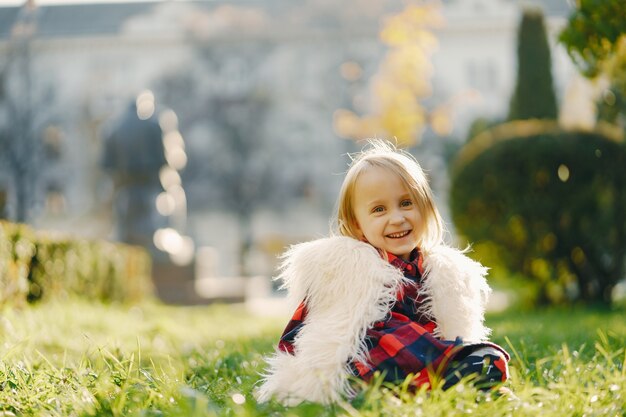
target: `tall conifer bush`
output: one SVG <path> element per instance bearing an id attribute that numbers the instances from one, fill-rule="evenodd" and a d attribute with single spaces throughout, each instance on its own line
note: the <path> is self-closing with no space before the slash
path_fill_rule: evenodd
<path id="1" fill-rule="evenodd" d="M 518 35 L 517 57 L 518 67 L 516 86 L 511 99 L 508 120 L 535 119 L 557 119 L 557 104 L 554 91 L 551 67 L 551 57 L 549 45 L 547 39 L 543 13 L 540 9 L 529 8 L 524 11 L 519 28 Z"/>

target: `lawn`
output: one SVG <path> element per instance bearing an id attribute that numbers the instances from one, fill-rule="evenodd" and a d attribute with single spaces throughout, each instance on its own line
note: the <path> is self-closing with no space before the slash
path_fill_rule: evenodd
<path id="1" fill-rule="evenodd" d="M 74 300 L 59 304 L 45 304 L 19 310 L 4 310 L 0 318 L 0 417 L 25 415 L 76 416 L 347 416 L 461 415 L 516 416 L 626 416 L 626 313 L 622 311 L 567 309 L 532 312 L 508 312 L 488 317 L 488 325 L 494 329 L 494 340 L 507 348 L 512 354 L 510 387 L 517 397 L 499 397 L 478 393 L 466 383 L 447 391 L 420 392 L 414 395 L 393 387 L 370 387 L 351 401 L 331 407 L 308 404 L 288 409 L 276 404 L 257 404 L 251 394 L 263 368 L 262 356 L 272 351 L 285 319 L 260 319 L 249 316 L 237 306 L 174 307 L 151 303 L 134 306 L 103 305 Z"/>

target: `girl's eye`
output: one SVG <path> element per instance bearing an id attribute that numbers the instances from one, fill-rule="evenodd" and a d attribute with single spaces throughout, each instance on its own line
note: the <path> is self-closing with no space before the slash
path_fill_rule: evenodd
<path id="1" fill-rule="evenodd" d="M 380 206 L 379 206 L 372 208 L 372 213 L 382 213 L 384 211 L 384 207 Z"/>
<path id="2" fill-rule="evenodd" d="M 401 206 L 404 207 L 408 207 L 412 206 L 413 202 L 410 200 L 404 200 L 401 202 Z"/>

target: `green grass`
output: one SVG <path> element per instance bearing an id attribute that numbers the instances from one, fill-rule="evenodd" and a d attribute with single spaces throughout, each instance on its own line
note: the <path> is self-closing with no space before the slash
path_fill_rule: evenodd
<path id="1" fill-rule="evenodd" d="M 235 306 L 220 306 L 185 308 L 148 304 L 132 307 L 88 303 L 74 300 L 63 304 L 46 304 L 20 310 L 5 310 L 0 317 L 0 417 L 25 415 L 66 416 L 311 416 L 357 415 L 372 416 L 486 415 L 491 416 L 626 416 L 626 315 L 624 311 L 551 310 L 538 312 L 511 312 L 488 317 L 488 323 L 494 330 L 494 339 L 512 353 L 510 387 L 518 398 L 485 395 L 475 391 L 470 384 L 462 384 L 448 391 L 408 393 L 400 387 L 375 386 L 367 388 L 355 400 L 331 407 L 309 404 L 287 409 L 275 403 L 257 404 L 251 394 L 263 368 L 262 356 L 272 351 L 285 320 L 251 318 Z"/>

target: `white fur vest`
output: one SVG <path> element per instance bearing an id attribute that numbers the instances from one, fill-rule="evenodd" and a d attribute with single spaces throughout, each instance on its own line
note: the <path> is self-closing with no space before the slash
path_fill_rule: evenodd
<path id="1" fill-rule="evenodd" d="M 350 393 L 348 363 L 353 360 L 363 360 L 368 353 L 363 341 L 367 330 L 376 322 L 384 319 L 396 300 L 397 290 L 405 279 L 401 271 L 384 260 L 373 246 L 348 237 L 335 236 L 296 245 L 284 254 L 279 279 L 283 279 L 283 285 L 295 305 L 305 299 L 308 312 L 304 324 L 294 342 L 294 354 L 278 351 L 267 359 L 268 368 L 256 393 L 258 401 L 266 401 L 273 397 L 285 405 L 294 405 L 305 400 L 329 404 Z M 485 278 L 487 269 L 458 250 L 442 245 L 422 254 L 425 274 L 421 290 L 425 296 L 425 312 L 434 318 L 436 325 L 435 336 L 445 339 L 460 337 L 466 342 L 485 341 L 491 331 L 483 325 L 485 307 L 490 290 Z"/>

